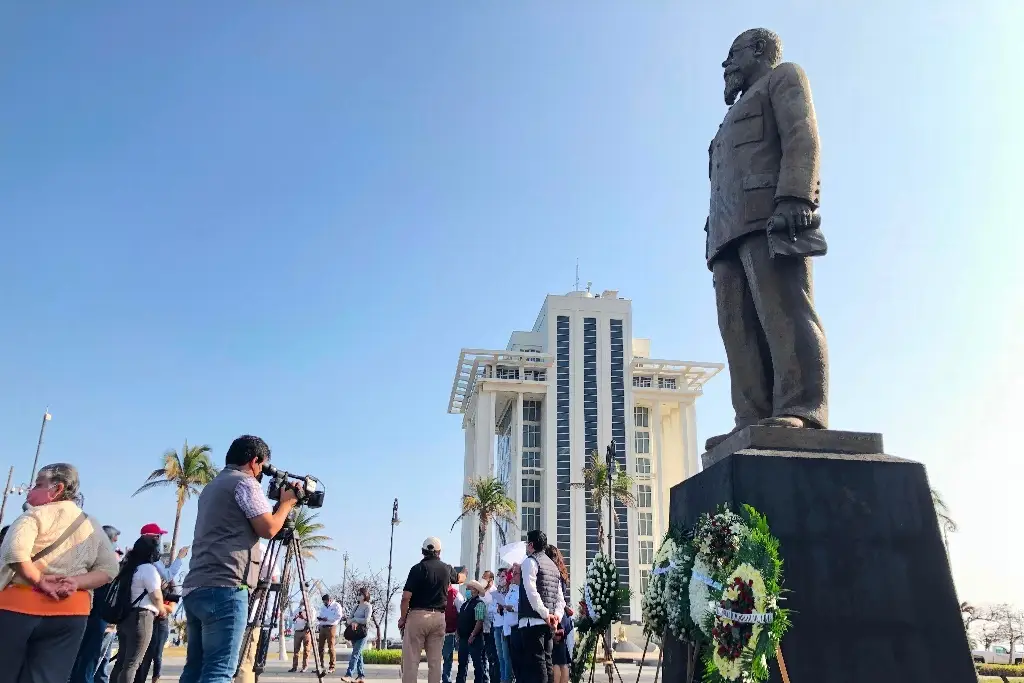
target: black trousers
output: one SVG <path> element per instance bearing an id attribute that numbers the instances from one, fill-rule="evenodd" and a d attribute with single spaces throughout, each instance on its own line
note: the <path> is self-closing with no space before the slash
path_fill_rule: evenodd
<path id="1" fill-rule="evenodd" d="M 485 652 L 489 674 L 489 680 L 493 683 L 500 683 L 501 680 L 497 649 L 495 637 L 501 637 L 500 627 L 496 627 L 498 628 L 497 634 L 493 628 L 491 632 L 483 633 L 485 646 Z"/>
<path id="2" fill-rule="evenodd" d="M 0 609 L 0 632 L 2 639 L 0 646 L 0 683 L 67 683 L 86 627 L 87 616 L 34 616 Z"/>
<path id="3" fill-rule="evenodd" d="M 550 683 L 553 679 L 552 662 L 553 632 L 547 624 L 537 626 L 523 627 L 519 629 L 522 642 L 522 650 L 519 681 L 523 683 Z"/>
<path id="4" fill-rule="evenodd" d="M 520 630 L 518 626 L 512 626 L 510 630 L 509 641 L 509 646 L 513 675 L 517 681 L 522 681 L 521 676 L 520 669 L 522 653 L 522 639 L 520 634 Z"/>
<path id="5" fill-rule="evenodd" d="M 750 234 L 735 241 L 712 262 L 719 325 L 730 370 L 732 399 L 737 427 L 749 426 L 766 417 L 792 416 L 801 417 L 822 428 L 828 426 L 828 362 L 825 336 L 813 302 L 811 258 L 807 257 L 770 257 L 767 237 L 762 234 Z"/>

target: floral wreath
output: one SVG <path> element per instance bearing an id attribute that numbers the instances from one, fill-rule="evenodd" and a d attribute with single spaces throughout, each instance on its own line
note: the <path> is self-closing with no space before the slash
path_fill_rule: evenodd
<path id="1" fill-rule="evenodd" d="M 619 598 L 619 579 L 617 569 L 613 563 L 606 555 L 600 553 L 595 556 L 587 570 L 587 579 L 584 591 L 584 601 L 587 608 L 587 612 L 595 627 L 602 630 L 618 619 L 622 606 Z"/>
<path id="2" fill-rule="evenodd" d="M 766 518 L 752 507 L 744 504 L 742 516 L 727 510 L 701 517 L 695 528 L 694 539 L 695 558 L 689 592 L 691 616 L 709 641 L 704 658 L 704 683 L 722 683 L 740 680 L 761 681 L 769 678 L 768 658 L 774 655 L 783 636 L 790 626 L 788 611 L 778 607 L 782 586 L 782 562 L 779 556 L 779 541 L 771 534 Z"/>
<path id="3" fill-rule="evenodd" d="M 593 665 L 593 657 L 601 634 L 615 622 L 620 621 L 623 608 L 630 603 L 631 592 L 627 586 L 620 584 L 618 571 L 612 560 L 602 553 L 598 553 L 593 559 L 587 569 L 585 586 L 575 627 L 578 634 L 573 654 L 572 681 L 576 683 L 581 680 L 583 675 Z"/>
<path id="4" fill-rule="evenodd" d="M 691 543 L 679 529 L 673 528 L 666 535 L 654 559 L 654 565 L 642 603 L 644 629 L 648 636 L 661 639 L 669 631 L 678 639 L 690 641 L 695 639 L 695 625 L 688 608 L 688 594 L 693 564 L 695 558 Z"/>
<path id="5" fill-rule="evenodd" d="M 790 626 L 789 612 L 778 607 L 782 588 L 782 563 L 779 553 L 779 541 L 771 534 L 766 518 L 751 506 L 743 505 L 740 515 L 724 507 L 716 513 L 702 515 L 689 535 L 677 529 L 669 530 L 656 556 L 652 575 L 642 601 L 645 632 L 650 637 L 660 637 L 667 632 L 691 645 L 692 667 L 703 650 L 704 683 L 761 682 L 769 677 L 767 660 L 775 654 L 783 636 Z"/>

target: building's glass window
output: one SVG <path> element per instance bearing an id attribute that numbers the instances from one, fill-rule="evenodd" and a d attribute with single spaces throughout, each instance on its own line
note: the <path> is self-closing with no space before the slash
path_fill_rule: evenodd
<path id="1" fill-rule="evenodd" d="M 677 386 L 676 378 L 659 378 L 658 383 L 658 387 L 661 389 L 666 389 L 675 390 Z"/>
<path id="2" fill-rule="evenodd" d="M 651 459 L 648 457 L 637 456 L 636 459 L 636 474 L 641 475 L 651 475 Z"/>
<path id="3" fill-rule="evenodd" d="M 523 449 L 534 448 L 540 448 L 541 444 L 541 432 L 540 425 L 532 424 L 523 424 Z"/>
<path id="4" fill-rule="evenodd" d="M 539 478 L 529 477 L 522 477 L 522 504 L 535 503 L 540 504 L 540 494 L 541 486 Z"/>
<path id="5" fill-rule="evenodd" d="M 648 376 L 639 375 L 635 375 L 633 378 L 633 386 L 637 388 L 650 388 L 652 385 L 652 377 Z"/>
<path id="6" fill-rule="evenodd" d="M 635 451 L 636 454 L 650 454 L 650 432 L 639 430 L 634 433 Z"/>
<path id="7" fill-rule="evenodd" d="M 531 381 L 536 381 L 541 382 L 546 381 L 546 370 L 540 369 L 525 369 L 525 379 Z"/>
<path id="8" fill-rule="evenodd" d="M 555 407 L 556 429 L 555 458 L 556 480 L 556 543 L 562 553 L 567 566 L 571 565 L 573 550 L 571 546 L 570 493 L 570 483 L 572 479 L 570 449 L 570 322 L 569 316 L 556 316 L 556 351 L 555 376 L 556 396 Z"/>
<path id="9" fill-rule="evenodd" d="M 541 401 L 528 400 L 523 402 L 523 422 L 541 422 Z"/>
<path id="10" fill-rule="evenodd" d="M 637 504 L 639 508 L 652 508 L 652 487 L 649 485 L 644 485 L 640 484 L 638 488 Z"/>
<path id="11" fill-rule="evenodd" d="M 640 540 L 639 542 L 638 565 L 652 565 L 654 557 L 654 544 L 653 540 Z"/>
<path id="12" fill-rule="evenodd" d="M 650 428 L 650 410 L 648 407 L 640 406 L 636 406 L 634 409 L 634 417 L 635 427 L 640 428 Z"/>
<path id="13" fill-rule="evenodd" d="M 651 573 L 651 569 L 640 569 L 641 591 L 640 591 L 642 595 L 646 593 L 649 584 Z"/>
<path id="14" fill-rule="evenodd" d="M 540 458 L 540 452 L 536 450 L 524 450 L 522 456 L 522 466 L 524 470 L 536 469 L 540 469 L 541 465 Z"/>
<path id="15" fill-rule="evenodd" d="M 638 536 L 645 537 L 651 537 L 654 535 L 653 530 L 653 512 L 638 512 Z"/>
<path id="16" fill-rule="evenodd" d="M 524 506 L 521 511 L 521 522 L 522 540 L 526 540 L 526 534 L 530 531 L 536 530 L 540 528 L 540 508 L 535 506 Z"/>
<path id="17" fill-rule="evenodd" d="M 515 380 L 519 379 L 519 367 L 514 367 L 498 366 L 496 377 L 498 379 Z"/>

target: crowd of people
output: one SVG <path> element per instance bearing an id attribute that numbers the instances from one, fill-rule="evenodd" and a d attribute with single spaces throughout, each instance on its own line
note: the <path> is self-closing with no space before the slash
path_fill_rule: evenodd
<path id="1" fill-rule="evenodd" d="M 190 548 L 182 548 L 169 566 L 162 559 L 162 538 L 167 532 L 155 523 L 145 525 L 127 553 L 116 549 L 120 531 L 83 512 L 78 471 L 64 462 L 40 468 L 23 513 L 0 533 L 0 628 L 5 646 L 0 648 L 0 683 L 148 683 L 158 683 L 172 612 L 185 613 L 187 654 L 179 683 L 254 683 L 253 665 L 259 628 L 246 648 L 241 646 L 252 611 L 250 589 L 271 578 L 260 540 L 277 536 L 297 502 L 295 492 L 285 487 L 273 509 L 259 485 L 271 453 L 264 440 L 249 435 L 237 438 L 227 450 L 225 466 L 200 494 L 190 567 L 179 587 L 177 576 Z M 566 607 L 570 579 L 561 555 L 539 530 L 527 535 L 527 556 L 523 562 L 467 582 L 465 574 L 440 560 L 441 540 L 431 536 L 422 545 L 422 560 L 411 568 L 403 592 L 399 625 L 403 638 L 403 683 L 415 683 L 420 655 L 426 650 L 429 683 L 450 683 L 453 658 L 458 653 L 457 683 L 465 683 L 472 662 L 475 683 L 567 683 L 572 641 L 572 611 Z M 343 682 L 362 683 L 365 676 L 362 653 L 372 612 L 369 590 L 362 589 L 359 604 L 348 618 L 335 598 L 326 594 L 314 622 L 321 674 L 335 673 L 338 627 L 345 625 L 344 637 L 353 645 Z M 301 610 L 294 619 L 292 672 L 305 671 L 314 641 L 313 620 Z M 115 633 L 119 647 L 115 656 L 110 655 Z"/>
<path id="2" fill-rule="evenodd" d="M 568 683 L 574 635 L 571 609 L 567 605 L 569 593 L 569 575 L 562 555 L 541 530 L 532 530 L 527 535 L 527 557 L 519 564 L 494 572 L 484 570 L 478 580 L 466 581 L 466 574 L 441 560 L 441 541 L 435 537 L 427 538 L 422 545 L 422 560 L 411 568 L 404 588 L 398 625 L 402 632 L 403 683 L 415 683 L 421 654 L 426 651 L 429 683 L 450 683 L 454 654 L 458 653 L 457 683 L 466 683 L 469 664 L 473 665 L 474 683 Z M 457 587 L 464 584 L 464 592 Z"/>
<path id="3" fill-rule="evenodd" d="M 0 631 L 5 633 L 4 647 L 0 649 L 0 683 L 108 683 L 145 683 L 151 671 L 154 683 L 160 679 L 163 648 L 169 634 L 168 614 L 173 610 L 173 579 L 189 549 L 184 547 L 170 567 L 161 561 L 161 538 L 166 532 L 154 523 L 142 526 L 139 537 L 127 554 L 116 548 L 121 531 L 111 525 L 103 526 L 82 510 L 78 471 L 70 464 L 58 463 L 41 467 L 27 496 L 25 511 L 10 525 L 0 530 Z M 126 575 L 135 607 L 120 624 L 107 624 L 101 615 L 111 580 Z M 120 645 L 113 668 L 108 674 L 115 631 Z"/>
<path id="4" fill-rule="evenodd" d="M 0 648 L 0 683 L 146 683 L 160 679 L 163 652 L 170 632 L 169 618 L 178 602 L 186 623 L 186 661 L 179 683 L 254 683 L 253 663 L 260 629 L 253 629 L 253 642 L 241 648 L 251 610 L 250 592 L 263 580 L 277 580 L 269 563 L 262 563 L 262 540 L 277 536 L 297 502 L 295 491 L 285 487 L 273 509 L 261 487 L 264 466 L 270 461 L 270 449 L 262 439 L 248 434 L 233 441 L 225 457 L 225 466 L 200 494 L 189 570 L 179 587 L 175 580 L 190 549 L 183 547 L 169 566 L 162 559 L 162 536 L 168 533 L 156 524 L 146 524 L 130 549 L 123 554 L 116 546 L 121 532 L 113 526 L 104 526 L 82 510 L 79 476 L 75 466 L 62 463 L 42 467 L 27 495 L 25 510 L 11 525 L 0 530 L 0 632 L 4 632 L 4 646 Z M 344 618 L 342 607 L 328 594 L 316 618 L 318 651 L 326 673 L 334 672 L 337 633 Z M 364 674 L 361 654 L 370 617 L 370 595 L 365 590 L 359 605 L 345 624 L 353 649 L 344 681 L 362 681 Z M 298 669 L 300 649 L 304 671 L 313 639 L 307 616 L 301 612 L 296 620 L 293 671 Z M 115 635 L 119 646 L 115 655 L 110 656 Z"/>

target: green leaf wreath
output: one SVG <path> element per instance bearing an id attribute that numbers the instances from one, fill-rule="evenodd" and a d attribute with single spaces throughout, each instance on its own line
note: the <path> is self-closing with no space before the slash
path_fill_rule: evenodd
<path id="1" fill-rule="evenodd" d="M 772 535 L 766 517 L 751 507 L 744 504 L 739 515 L 724 507 L 700 518 L 689 535 L 677 529 L 670 530 L 659 549 L 650 581 L 642 603 L 645 630 L 650 637 L 660 637 L 667 631 L 677 638 L 693 646 L 694 664 L 698 653 L 703 652 L 704 683 L 758 682 L 769 678 L 768 661 L 775 653 L 790 624 L 789 612 L 779 607 L 783 589 L 782 566 L 779 540 Z"/>
<path id="2" fill-rule="evenodd" d="M 587 580 L 579 606 L 579 615 L 575 621 L 576 643 L 573 654 L 572 683 L 578 683 L 593 664 L 594 654 L 602 634 L 614 623 L 620 621 L 622 611 L 629 602 L 632 594 L 628 587 L 620 583 L 617 569 L 611 559 L 601 552 L 595 556 L 587 570 Z"/>

